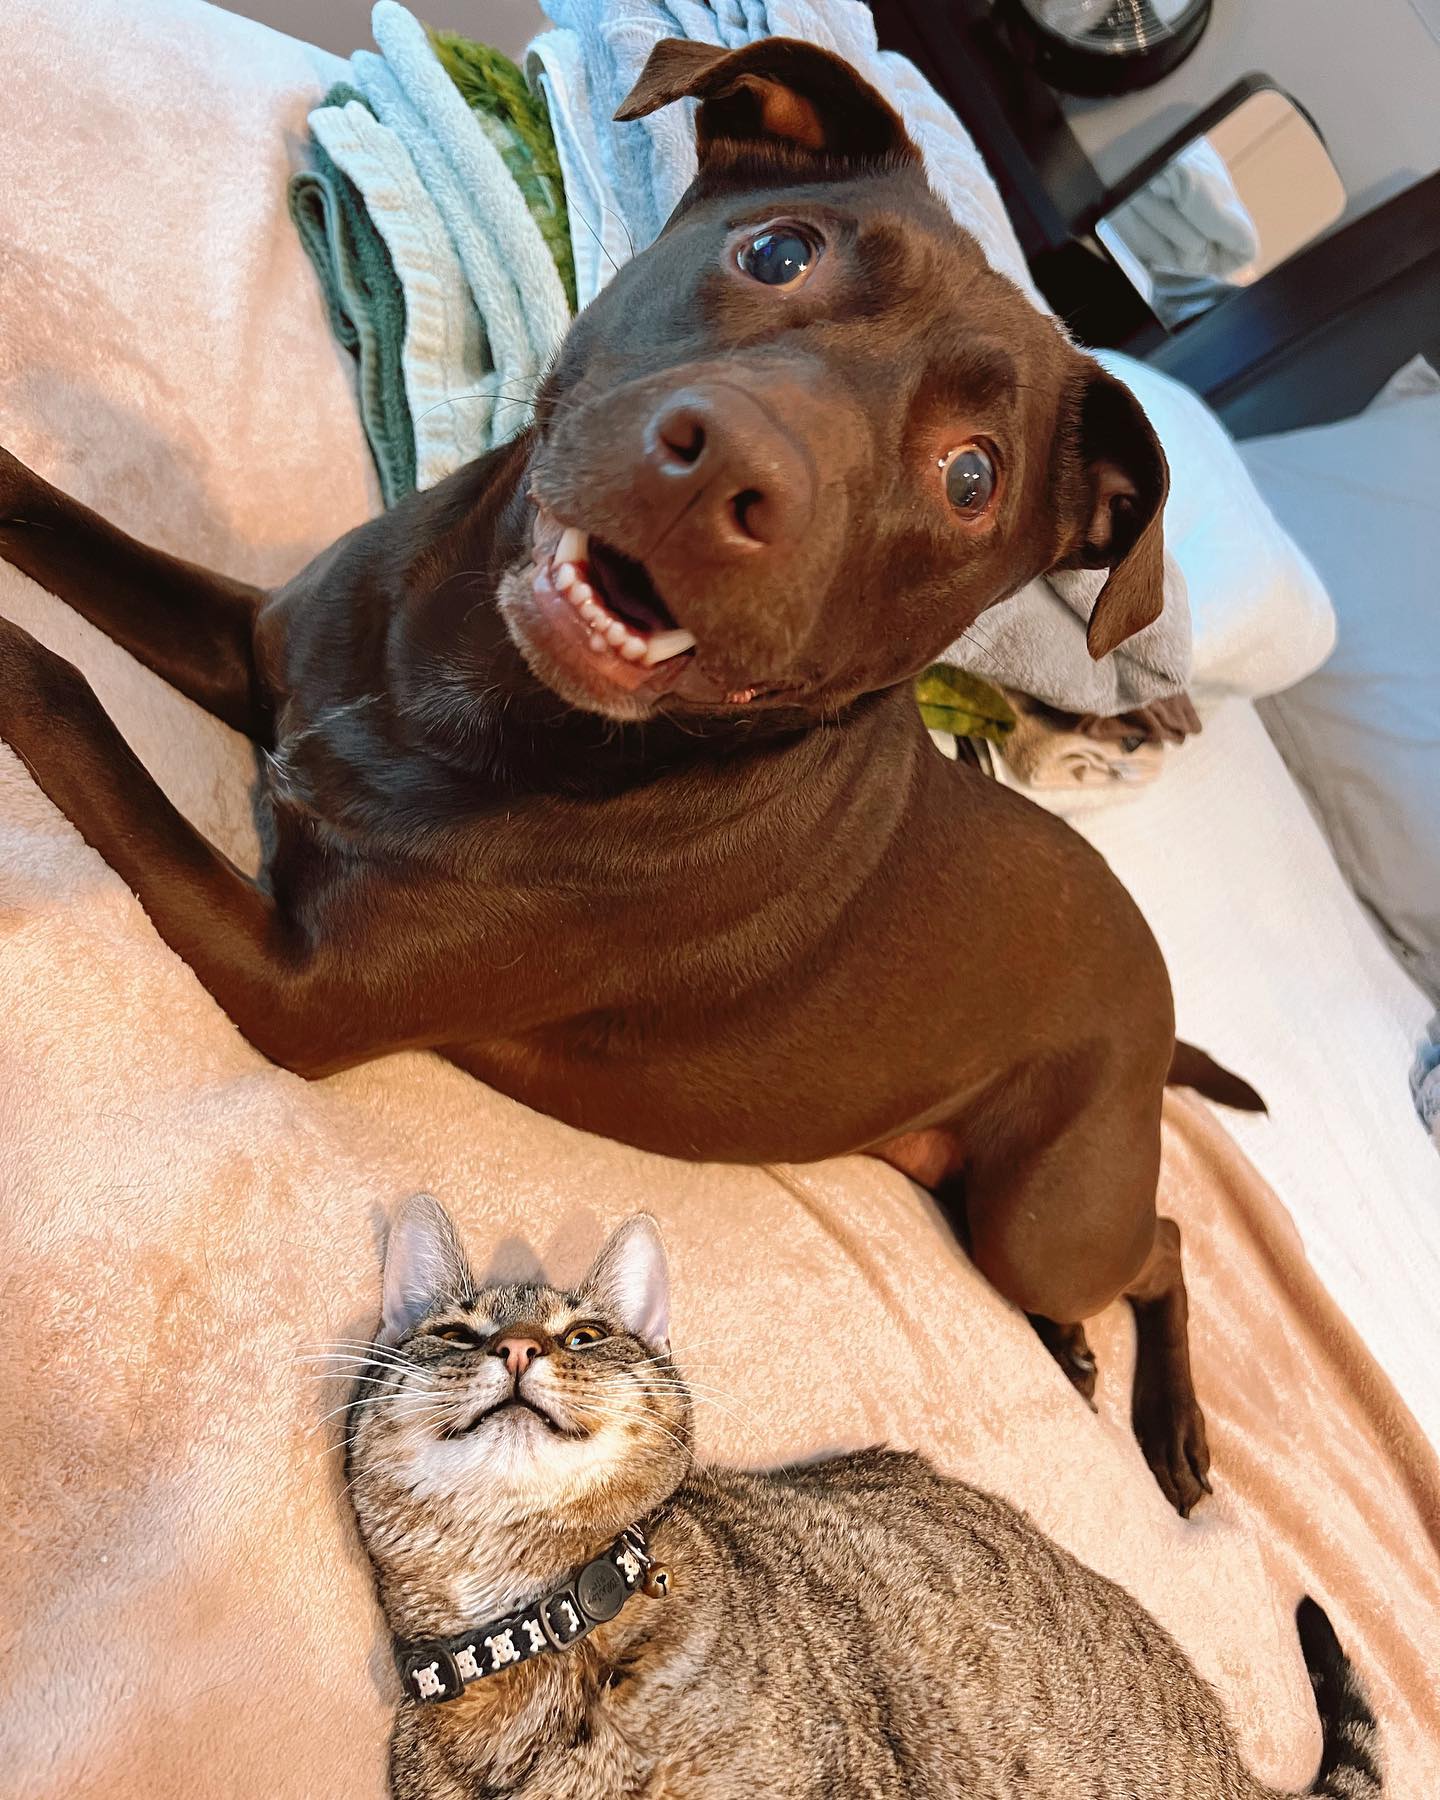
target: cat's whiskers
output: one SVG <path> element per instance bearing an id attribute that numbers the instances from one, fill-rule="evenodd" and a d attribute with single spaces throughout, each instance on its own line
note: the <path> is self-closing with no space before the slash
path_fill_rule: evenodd
<path id="1" fill-rule="evenodd" d="M 655 1385 L 640 1380 L 620 1378 L 615 1384 L 599 1390 L 612 1393 L 637 1393 L 653 1398 L 675 1396 L 704 1402 L 730 1412 L 737 1419 L 748 1414 L 748 1422 L 759 1425 L 759 1417 L 735 1397 L 718 1388 L 709 1388 L 702 1384 L 680 1383 Z"/>
<path id="2" fill-rule="evenodd" d="M 646 1431 L 654 1432 L 659 1437 L 672 1443 L 685 1457 L 688 1461 L 693 1460 L 694 1453 L 693 1445 L 670 1430 L 658 1421 L 651 1418 L 643 1418 L 632 1422 L 642 1434 Z"/>
<path id="3" fill-rule="evenodd" d="M 451 1402 L 435 1404 L 433 1390 L 409 1397 L 409 1405 L 405 1395 L 383 1394 L 348 1399 L 313 1422 L 307 1431 L 307 1435 L 312 1435 L 332 1419 L 345 1415 L 356 1409 L 386 1404 L 393 1405 L 395 1417 L 411 1421 L 428 1409 L 433 1409 L 438 1416 L 447 1410 L 454 1410 Z"/>
<path id="4" fill-rule="evenodd" d="M 419 1365 L 407 1359 L 378 1355 L 364 1355 L 348 1350 L 292 1358 L 296 1364 L 322 1364 L 338 1373 L 343 1373 L 346 1369 L 370 1366 L 398 1370 L 414 1369 Z"/>
<path id="5" fill-rule="evenodd" d="M 429 1384 L 429 1375 L 417 1365 L 401 1370 L 385 1365 L 376 1365 L 387 1370 L 383 1375 L 371 1375 L 350 1370 L 323 1371 L 306 1371 L 304 1379 L 313 1382 L 326 1382 L 343 1381 L 381 1383 L 395 1388 L 397 1375 L 407 1374 L 418 1384 Z"/>
<path id="6" fill-rule="evenodd" d="M 321 1360 L 347 1353 L 357 1353 L 367 1360 L 405 1362 L 411 1360 L 394 1347 L 364 1340 L 334 1340 L 328 1343 L 311 1345 L 307 1350 L 295 1354 L 294 1361 Z"/>
<path id="7" fill-rule="evenodd" d="M 601 1391 L 639 1393 L 652 1398 L 674 1395 L 688 1396 L 698 1404 L 705 1404 L 724 1414 L 731 1422 L 762 1440 L 766 1437 L 768 1428 L 759 1415 L 736 1396 L 716 1386 L 688 1378 L 656 1380 L 653 1372 L 640 1378 L 625 1376 L 604 1378 L 603 1384 L 597 1384 Z"/>
<path id="8" fill-rule="evenodd" d="M 717 1412 L 735 1432 L 745 1439 L 763 1444 L 766 1440 L 760 1432 L 749 1422 L 732 1414 L 728 1414 L 714 1402 L 705 1402 Z"/>

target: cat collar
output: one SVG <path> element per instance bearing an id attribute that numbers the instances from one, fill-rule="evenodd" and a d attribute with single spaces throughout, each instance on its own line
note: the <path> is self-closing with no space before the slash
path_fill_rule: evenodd
<path id="1" fill-rule="evenodd" d="M 653 1597 L 663 1597 L 669 1590 L 669 1572 L 649 1556 L 642 1529 L 632 1525 L 609 1548 L 580 1568 L 570 1581 L 527 1606 L 454 1637 L 424 1641 L 397 1649 L 397 1663 L 406 1697 L 422 1703 L 437 1703 L 458 1697 L 469 1684 L 549 1652 L 568 1650 L 599 1625 L 617 1616 L 638 1588 Z"/>

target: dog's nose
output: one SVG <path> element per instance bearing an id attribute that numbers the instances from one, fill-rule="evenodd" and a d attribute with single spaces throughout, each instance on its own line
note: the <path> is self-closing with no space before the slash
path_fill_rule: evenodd
<path id="1" fill-rule="evenodd" d="M 728 560 L 795 543 L 805 532 L 814 509 L 814 483 L 808 459 L 760 404 L 738 389 L 692 390 L 670 397 L 652 416 L 645 433 L 643 475 L 656 499 L 667 504 L 686 543 L 704 558 Z"/>
<path id="2" fill-rule="evenodd" d="M 542 1346 L 534 1339 L 517 1336 L 507 1336 L 497 1340 L 492 1348 L 492 1354 L 503 1359 L 511 1376 L 517 1380 L 527 1370 L 534 1359 L 542 1353 Z"/>

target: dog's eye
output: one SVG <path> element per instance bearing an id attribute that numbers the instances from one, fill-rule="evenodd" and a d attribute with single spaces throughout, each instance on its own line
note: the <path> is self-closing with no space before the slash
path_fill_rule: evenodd
<path id="1" fill-rule="evenodd" d="M 482 1341 L 478 1333 L 466 1326 L 459 1324 L 454 1324 L 441 1327 L 430 1334 L 439 1341 L 451 1345 L 467 1347 L 478 1347 Z"/>
<path id="2" fill-rule="evenodd" d="M 978 517 L 987 509 L 996 489 L 997 475 L 995 462 L 988 449 L 977 443 L 968 443 L 952 451 L 939 462 L 947 498 L 956 511 L 969 518 Z"/>
<path id="3" fill-rule="evenodd" d="M 757 282 L 776 288 L 791 287 L 799 284 L 808 274 L 819 254 L 819 244 L 794 226 L 777 226 L 765 230 L 740 244 L 736 253 L 736 262 L 741 271 Z"/>
<path id="4" fill-rule="evenodd" d="M 588 1347 L 603 1341 L 607 1334 L 598 1326 L 591 1324 L 581 1324 L 573 1327 L 566 1332 L 562 1340 L 564 1347 L 571 1350 Z"/>

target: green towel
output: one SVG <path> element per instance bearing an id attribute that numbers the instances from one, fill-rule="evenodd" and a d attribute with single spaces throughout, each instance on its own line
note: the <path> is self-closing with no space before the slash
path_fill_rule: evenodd
<path id="1" fill-rule="evenodd" d="M 929 729 L 968 738 L 983 738 L 1002 743 L 1014 729 L 1018 718 L 1004 692 L 981 679 L 951 665 L 937 664 L 926 670 L 915 682 L 916 695 L 924 723 Z"/>
<path id="2" fill-rule="evenodd" d="M 545 100 L 531 92 L 519 67 L 495 48 L 467 39 L 455 32 L 431 29 L 428 34 L 436 55 L 500 153 L 552 255 L 572 311 L 576 308 L 576 279 L 562 174 Z"/>
<path id="3" fill-rule="evenodd" d="M 415 440 L 403 376 L 405 309 L 403 294 L 386 246 L 370 220 L 358 190 L 316 142 L 311 144 L 313 167 L 293 176 L 288 191 L 289 209 L 306 252 L 316 270 L 335 339 L 357 359 L 360 414 L 387 508 L 417 484 Z M 339 106 L 360 96 L 342 84 L 327 94 L 325 104 Z"/>

